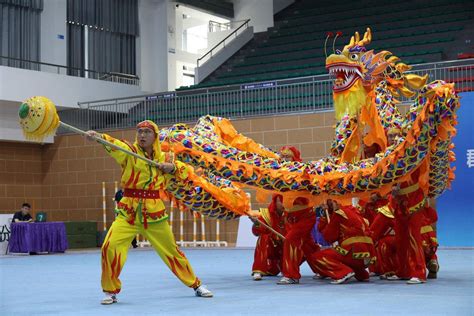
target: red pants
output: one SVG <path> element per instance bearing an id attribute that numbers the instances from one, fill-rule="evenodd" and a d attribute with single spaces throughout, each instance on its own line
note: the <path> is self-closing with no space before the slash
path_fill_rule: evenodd
<path id="1" fill-rule="evenodd" d="M 363 259 L 352 259 L 352 251 L 345 255 L 342 255 L 335 250 L 331 248 L 330 249 L 326 249 L 313 254 L 311 259 L 317 270 L 316 272 L 323 276 L 326 276 L 336 280 L 342 278 L 348 274 L 348 273 L 355 272 L 355 277 L 360 281 L 369 279 L 369 275 L 366 270 L 366 266 Z"/>
<path id="2" fill-rule="evenodd" d="M 372 265 L 370 270 L 379 274 L 384 274 L 388 273 L 395 274 L 397 270 L 397 258 L 396 249 L 397 251 L 395 236 L 389 235 L 380 239 L 377 244 L 376 249 L 376 253 L 377 259 L 373 266 L 375 267 L 373 270 Z"/>
<path id="3" fill-rule="evenodd" d="M 264 275 L 278 275 L 281 270 L 281 262 L 283 251 L 282 242 L 274 241 L 271 234 L 261 234 L 258 239 L 255 250 L 254 257 L 254 261 L 252 269 L 252 273 L 258 272 Z"/>
<path id="4" fill-rule="evenodd" d="M 395 236 L 397 248 L 397 276 L 403 279 L 408 279 L 414 277 L 424 280 L 426 280 L 426 269 L 425 258 L 422 245 L 422 239 L 420 229 L 424 219 L 422 212 L 416 212 L 410 215 L 402 215 L 396 214 L 395 219 Z"/>
<path id="5" fill-rule="evenodd" d="M 438 244 L 436 240 L 436 233 L 433 231 L 428 233 L 422 234 L 422 239 L 423 249 L 425 257 L 426 266 L 428 267 L 429 262 L 433 260 L 434 261 L 438 262 L 436 252 L 437 252 Z"/>
<path id="6" fill-rule="evenodd" d="M 303 261 L 303 255 L 307 260 L 309 265 L 314 272 L 316 272 L 316 270 L 310 259 L 308 260 L 314 252 L 319 251 L 319 247 L 315 242 L 311 235 L 311 231 L 315 224 L 316 220 L 316 213 L 305 211 L 294 212 L 302 214 L 290 214 L 287 220 L 285 240 L 283 246 L 283 261 L 282 272 L 283 276 L 294 279 L 300 279 L 301 276 L 299 267 Z"/>

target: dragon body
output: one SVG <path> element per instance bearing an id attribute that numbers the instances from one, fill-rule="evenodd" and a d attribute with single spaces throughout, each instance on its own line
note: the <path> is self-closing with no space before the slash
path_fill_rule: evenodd
<path id="1" fill-rule="evenodd" d="M 417 168 L 422 172 L 419 181 L 427 196 L 436 197 L 444 191 L 454 177 L 450 164 L 454 159 L 451 139 L 455 135 L 456 113 L 459 103 L 453 84 L 437 81 L 426 84 L 427 77 L 406 73 L 411 68 L 387 51 L 375 53 L 366 49 L 371 40 L 371 33 L 369 28 L 362 39 L 357 32 L 342 51 L 337 51 L 326 59 L 326 67 L 335 78 L 333 90 L 335 113 L 337 122 L 330 155 L 323 159 L 307 162 L 284 162 L 271 150 L 238 133 L 226 118 L 203 116 L 193 128 L 178 124 L 162 131 L 160 137 L 182 161 L 205 170 L 210 181 L 221 185 L 225 182 L 250 186 L 258 191 L 279 192 L 285 196 L 284 203 L 289 207 L 297 197 L 305 197 L 314 206 L 323 199 L 330 197 L 346 201 L 355 196 L 366 197 L 375 191 L 386 194 L 394 184 L 408 178 Z M 397 107 L 400 95 L 413 99 L 407 115 L 402 115 Z M 402 131 L 393 145 L 387 145 L 387 131 L 396 127 Z M 363 147 L 377 145 L 380 151 L 372 157 L 363 157 Z"/>

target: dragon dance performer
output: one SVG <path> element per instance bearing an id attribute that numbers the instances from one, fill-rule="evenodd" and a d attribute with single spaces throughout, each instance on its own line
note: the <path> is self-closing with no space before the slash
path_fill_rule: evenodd
<path id="1" fill-rule="evenodd" d="M 311 269 L 316 273 L 316 270 L 309 259 L 314 252 L 319 251 L 320 247 L 315 242 L 311 234 L 313 228 L 316 222 L 316 214 L 313 207 L 308 207 L 306 199 L 297 198 L 294 203 L 294 210 L 289 210 L 285 212 L 285 227 L 286 231 L 285 240 L 283 244 L 283 253 L 282 278 L 276 283 L 281 285 L 294 284 L 298 284 L 301 277 L 300 270 L 300 266 L 305 256 Z M 280 157 L 284 160 L 301 162 L 300 152 L 294 146 L 285 146 L 280 149 Z"/>
<path id="2" fill-rule="evenodd" d="M 394 275 L 398 265 L 396 254 L 396 249 L 394 225 L 394 216 L 392 211 L 387 204 L 377 209 L 377 213 L 370 227 L 370 233 L 375 245 L 376 259 L 374 263 L 369 267 L 370 271 L 380 276 L 381 279 L 385 279 L 389 276 Z"/>
<path id="3" fill-rule="evenodd" d="M 420 211 L 424 208 L 426 200 L 423 190 L 419 187 L 420 170 L 418 169 L 412 173 L 408 179 L 401 183 L 393 186 L 391 195 L 389 198 L 390 207 L 393 211 L 395 219 L 395 240 L 397 247 L 397 252 L 398 267 L 395 275 L 387 277 L 387 280 L 407 280 L 407 284 L 418 284 L 426 282 L 426 264 L 422 244 L 421 229 L 424 219 L 424 213 Z M 395 143 L 396 139 L 401 133 L 400 128 L 392 128 L 388 133 L 387 141 L 389 146 Z"/>
<path id="4" fill-rule="evenodd" d="M 368 201 L 361 200 L 360 199 L 359 204 L 361 208 L 361 212 L 364 218 L 365 218 L 369 221 L 369 225 L 371 225 L 374 221 L 378 213 L 378 209 L 388 204 L 388 199 L 384 198 L 378 192 L 376 193 L 372 193 L 370 196 L 370 200 Z"/>
<path id="5" fill-rule="evenodd" d="M 329 219 L 322 218 L 318 227 L 324 236 L 325 240 L 332 243 L 338 241 L 339 245 L 314 253 L 310 259 L 316 267 L 318 273 L 322 278 L 329 277 L 333 279 L 332 284 L 340 284 L 345 282 L 354 276 L 360 281 L 369 281 L 369 274 L 366 269 L 374 258 L 375 252 L 372 239 L 369 235 L 370 234 L 368 225 L 355 206 L 342 206 L 336 201 L 329 199 L 327 205 Z"/>
<path id="6" fill-rule="evenodd" d="M 433 225 L 437 222 L 438 218 L 436 210 L 430 205 L 426 205 L 422 211 L 424 216 L 424 220 L 420 232 L 422 236 L 422 246 L 424 251 L 426 266 L 428 270 L 428 279 L 437 279 L 437 273 L 439 269 L 439 265 L 436 253 L 438 246 L 437 236 L 436 232 L 433 228 Z"/>
<path id="7" fill-rule="evenodd" d="M 275 276 L 280 273 L 283 253 L 283 240 L 278 236 L 262 225 L 255 219 L 252 231 L 258 238 L 254 254 L 254 262 L 252 268 L 252 274 L 255 281 L 261 280 L 263 276 Z M 268 208 L 261 209 L 261 213 L 258 219 L 266 223 L 280 234 L 285 235 L 282 199 L 282 195 L 274 195 Z"/>
<path id="8" fill-rule="evenodd" d="M 157 125 L 150 121 L 143 121 L 137 125 L 136 141 L 132 144 L 119 140 L 105 134 L 100 134 L 94 131 L 87 131 L 89 141 L 96 135 L 116 145 L 150 159 L 160 164 L 159 168 L 150 166 L 146 162 L 135 158 L 118 150 L 105 146 L 105 150 L 122 168 L 121 186 L 124 190 L 124 194 L 116 209 L 118 215 L 109 230 L 102 246 L 102 273 L 101 280 L 102 288 L 106 295 L 101 303 L 105 305 L 117 303 L 117 295 L 121 289 L 120 273 L 126 260 L 130 243 L 138 232 L 147 239 L 164 262 L 170 269 L 185 285 L 194 289 L 196 296 L 205 297 L 212 297 L 213 295 L 201 282 L 195 275 L 187 259 L 177 246 L 167 220 L 168 216 L 165 212 L 165 206 L 159 195 L 159 190 L 165 189 L 169 181 L 174 177 L 185 179 L 187 172 L 187 166 L 179 161 L 165 162 L 166 156 L 161 150 L 160 142 L 157 136 L 159 132 Z"/>
<path id="9" fill-rule="evenodd" d="M 422 209 L 425 202 L 425 197 L 418 183 L 418 179 L 419 171 L 415 171 L 410 180 L 401 183 L 400 186 L 394 186 L 390 200 L 390 207 L 394 210 L 395 220 L 395 235 L 397 247 L 398 268 L 396 275 L 386 278 L 389 280 L 408 280 L 406 284 L 418 284 L 426 282 L 426 266 L 422 243 L 421 228 L 423 225 L 424 217 L 423 212 L 419 210 Z"/>

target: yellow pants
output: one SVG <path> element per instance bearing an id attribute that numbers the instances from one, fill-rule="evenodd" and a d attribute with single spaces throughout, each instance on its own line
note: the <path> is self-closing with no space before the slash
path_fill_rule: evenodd
<path id="1" fill-rule="evenodd" d="M 121 289 L 121 283 L 119 276 L 126 260 L 131 242 L 138 232 L 147 239 L 164 262 L 177 277 L 188 287 L 195 288 L 201 284 L 200 280 L 196 277 L 185 255 L 181 252 L 176 244 L 175 240 L 168 223 L 166 220 L 148 225 L 147 230 L 137 220 L 134 225 L 130 225 L 124 218 L 117 217 L 110 228 L 102 246 L 102 270 L 101 283 L 103 291 L 109 293 L 119 293 Z"/>

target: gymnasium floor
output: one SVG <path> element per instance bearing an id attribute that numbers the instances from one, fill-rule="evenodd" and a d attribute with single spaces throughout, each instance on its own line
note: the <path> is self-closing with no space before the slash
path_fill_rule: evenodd
<path id="1" fill-rule="evenodd" d="M 182 285 L 171 273 L 151 249 L 130 250 L 122 276 L 123 289 L 119 296 L 119 303 L 104 307 L 98 303 L 102 297 L 100 286 L 100 250 L 72 251 L 62 254 L 28 256 L 24 255 L 0 257 L 0 315 L 144 315 L 364 315 L 474 315 L 474 250 L 439 250 L 441 270 L 439 278 L 422 285 L 407 285 L 402 282 L 391 282 L 372 279 L 370 283 L 360 283 L 352 281 L 344 285 L 332 285 L 326 280 L 314 280 L 306 263 L 302 268 L 303 277 L 300 285 L 286 286 L 276 285 L 277 278 L 267 278 L 259 282 L 252 281 L 250 271 L 253 255 L 253 249 L 184 249 L 197 274 L 214 293 L 216 297 L 209 299 L 195 297 L 193 291 Z"/>

